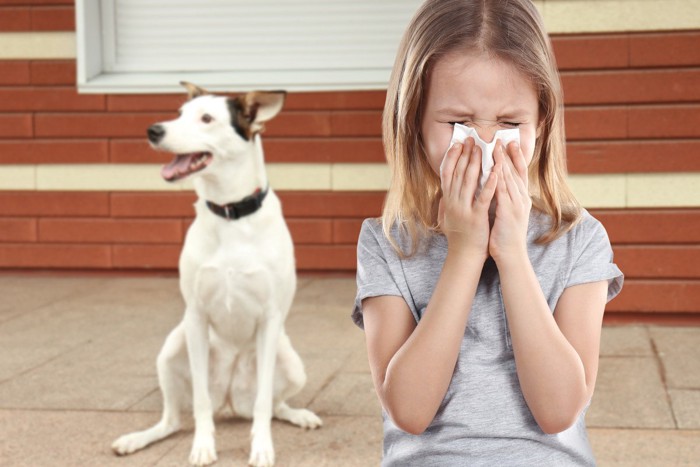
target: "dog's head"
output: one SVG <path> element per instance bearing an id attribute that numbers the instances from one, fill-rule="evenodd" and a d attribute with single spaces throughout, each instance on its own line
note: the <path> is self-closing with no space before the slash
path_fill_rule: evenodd
<path id="1" fill-rule="evenodd" d="M 277 115 L 282 108 L 286 95 L 285 91 L 276 91 L 270 92 L 256 91 L 236 97 L 214 95 L 190 83 L 182 83 L 188 89 L 189 99 L 180 109 L 180 114 L 177 119 L 155 124 L 148 128 L 148 138 L 152 147 L 159 150 L 175 153 L 175 159 L 163 168 L 161 173 L 164 179 L 170 182 L 182 179 L 190 175 L 215 170 L 216 165 L 242 157 L 253 157 L 254 143 L 255 136 L 263 131 L 265 123 Z"/>

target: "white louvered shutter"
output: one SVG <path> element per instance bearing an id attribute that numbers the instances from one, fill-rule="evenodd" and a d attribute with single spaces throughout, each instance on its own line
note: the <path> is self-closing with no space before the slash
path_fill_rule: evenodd
<path id="1" fill-rule="evenodd" d="M 140 75 L 152 83 L 171 80 L 176 76 L 186 79 L 194 76 L 199 84 L 217 88 L 239 89 L 273 87 L 304 90 L 385 88 L 401 35 L 421 0 L 101 0 L 102 44 L 102 73 L 116 79 L 122 78 L 134 84 Z"/>

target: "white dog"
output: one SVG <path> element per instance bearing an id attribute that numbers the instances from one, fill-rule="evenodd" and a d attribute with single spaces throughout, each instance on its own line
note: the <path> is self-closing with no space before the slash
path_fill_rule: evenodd
<path id="1" fill-rule="evenodd" d="M 260 136 L 264 124 L 278 114 L 284 104 L 285 92 L 253 92 L 238 98 L 211 95 L 190 83 L 181 83 L 188 88 L 190 99 L 181 109 L 180 118 L 150 126 L 148 136 L 153 148 L 178 154 L 173 162 L 163 168 L 162 175 L 169 182 L 192 176 L 198 199 L 195 205 L 196 217 L 187 234 L 179 265 L 181 290 L 186 306 L 184 319 L 168 336 L 157 359 L 158 378 L 163 397 L 163 418 L 152 428 L 122 436 L 113 443 L 112 449 L 120 456 L 131 453 L 180 430 L 180 411 L 186 405 L 191 383 L 195 429 L 194 440 L 189 460 L 194 465 L 207 465 L 216 461 L 213 414 L 228 406 L 237 414 L 253 420 L 250 464 L 256 466 L 274 465 L 274 452 L 271 434 L 271 416 L 305 428 L 318 428 L 322 422 L 315 414 L 305 409 L 292 409 L 284 402 L 301 389 L 306 380 L 303 364 L 285 332 L 284 325 L 296 288 L 295 264 L 292 240 L 283 218 L 279 200 L 268 185 Z"/>

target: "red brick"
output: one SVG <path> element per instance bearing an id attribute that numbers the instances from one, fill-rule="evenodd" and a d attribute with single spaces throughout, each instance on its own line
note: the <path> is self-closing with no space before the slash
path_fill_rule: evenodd
<path id="1" fill-rule="evenodd" d="M 700 245 L 674 245 L 662 246 L 644 245 L 642 246 L 618 246 L 614 247 L 615 261 L 628 279 L 634 278 L 655 279 L 700 279 Z"/>
<path id="2" fill-rule="evenodd" d="M 0 111 L 70 111 L 101 110 L 105 109 L 105 99 L 103 95 L 78 94 L 74 88 L 20 88 L 0 89 Z"/>
<path id="3" fill-rule="evenodd" d="M 378 91 L 347 91 L 325 92 L 293 92 L 288 94 L 286 99 L 284 108 L 288 110 L 378 110 L 383 109 L 386 96 L 386 91 Z"/>
<path id="4" fill-rule="evenodd" d="M 671 32 L 630 35 L 630 65 L 636 67 L 667 66 L 695 66 L 700 65 L 700 31 L 690 31 L 686 32 Z"/>
<path id="5" fill-rule="evenodd" d="M 111 267 L 111 252 L 108 246 L 61 245 L 47 244 L 0 244 L 0 267 L 5 268 L 56 268 L 65 269 L 88 268 L 104 269 Z"/>
<path id="6" fill-rule="evenodd" d="M 181 249 L 181 245 L 116 245 L 112 247 L 114 268 L 121 269 L 177 269 Z"/>
<path id="7" fill-rule="evenodd" d="M 80 219 L 41 219 L 39 223 L 39 238 L 41 242 L 64 243 L 169 243 L 181 244 L 182 239 L 181 220 L 158 220 L 106 219 L 102 218 L 88 219 L 82 218 Z"/>
<path id="8" fill-rule="evenodd" d="M 32 114 L 0 114 L 0 138 L 25 137 L 30 137 L 33 135 Z"/>
<path id="9" fill-rule="evenodd" d="M 578 140 L 605 139 L 625 139 L 628 135 L 628 113 L 626 108 L 622 107 L 575 107 L 565 109 L 565 122 L 567 139 L 571 141 Z"/>
<path id="10" fill-rule="evenodd" d="M 385 158 L 381 138 L 316 138 L 300 139 L 265 138 L 263 142 L 266 161 L 271 162 L 384 162 Z"/>
<path id="11" fill-rule="evenodd" d="M 150 147 L 145 136 L 140 139 L 112 139 L 110 142 L 110 161 L 116 163 L 147 163 L 151 164 L 156 163 L 167 163 L 172 160 L 173 155 L 165 152 L 157 151 Z"/>
<path id="12" fill-rule="evenodd" d="M 331 116 L 329 112 L 309 112 L 287 111 L 283 110 L 282 113 L 266 124 L 266 130 L 265 135 L 270 137 L 287 136 L 331 136 Z"/>
<path id="13" fill-rule="evenodd" d="M 334 112 L 332 115 L 332 134 L 339 136 L 381 136 L 382 132 L 382 111 L 353 111 L 351 112 Z"/>
<path id="14" fill-rule="evenodd" d="M 123 192 L 125 193 L 113 193 L 110 195 L 111 203 L 111 213 L 113 217 L 152 217 L 161 218 L 184 217 L 191 217 L 194 213 L 194 209 L 193 205 L 196 199 L 196 195 L 191 192 L 153 193 Z"/>
<path id="15" fill-rule="evenodd" d="M 31 62 L 31 83 L 35 85 L 75 85 L 76 81 L 76 64 L 74 60 L 40 60 Z"/>
<path id="16" fill-rule="evenodd" d="M 332 223 L 330 220 L 316 219 L 290 219 L 286 221 L 295 244 L 330 244 L 332 240 Z"/>
<path id="17" fill-rule="evenodd" d="M 362 217 L 357 219 L 333 219 L 333 243 L 338 244 L 349 244 L 356 245 L 358 239 L 362 224 L 364 220 Z"/>
<path id="18" fill-rule="evenodd" d="M 375 217 L 381 215 L 385 192 L 296 192 L 289 191 L 277 193 L 281 200 L 284 213 L 287 218 L 300 217 L 305 218 L 332 217 L 343 218 L 347 217 L 356 218 Z"/>
<path id="19" fill-rule="evenodd" d="M 5 216 L 103 216 L 109 215 L 109 197 L 107 193 L 89 192 L 46 192 L 2 191 L 0 195 L 0 215 Z"/>
<path id="20" fill-rule="evenodd" d="M 30 80 L 30 67 L 28 61 L 16 60 L 0 60 L 0 85 L 21 85 L 28 84 Z"/>
<path id="21" fill-rule="evenodd" d="M 356 247 L 343 245 L 335 246 L 322 246 L 300 245 L 295 250 L 297 269 L 301 271 L 351 271 L 356 269 Z"/>
<path id="22" fill-rule="evenodd" d="M 31 30 L 31 10 L 27 7 L 0 7 L 0 31 L 4 32 L 27 31 Z"/>
<path id="23" fill-rule="evenodd" d="M 567 165 L 570 173 L 639 173 L 700 171 L 700 144 L 700 140 L 626 140 L 620 141 L 575 142 L 567 144 Z"/>
<path id="24" fill-rule="evenodd" d="M 551 40 L 558 66 L 560 70 L 582 69 L 597 69 L 624 68 L 628 66 L 629 62 L 628 50 L 630 41 L 626 35 L 600 35 L 566 36 L 553 36 Z"/>
<path id="25" fill-rule="evenodd" d="M 591 210 L 591 214 L 605 226 L 613 246 L 635 244 L 700 244 L 700 209 L 625 209 L 623 210 Z"/>
<path id="26" fill-rule="evenodd" d="M 140 111 L 153 112 L 151 111 L 166 112 L 173 112 L 172 118 L 176 118 L 176 111 L 188 100 L 183 87 L 183 94 L 131 95 L 109 95 L 107 98 L 107 108 L 111 111 L 127 112 Z"/>
<path id="27" fill-rule="evenodd" d="M 694 69 L 674 69 L 672 70 L 646 70 L 563 73 L 562 78 L 566 104 L 608 104 L 631 103 L 694 102 L 700 100 L 700 70 Z"/>
<path id="28" fill-rule="evenodd" d="M 38 31 L 75 31 L 75 11 L 73 7 L 69 6 L 57 6 L 55 7 L 37 7 L 32 9 L 32 29 Z"/>
<path id="29" fill-rule="evenodd" d="M 72 114 L 64 113 L 62 114 L 36 114 L 35 118 L 36 128 L 36 135 L 40 137 L 124 137 L 145 136 L 147 128 L 154 123 L 170 118 L 162 114 L 148 114 L 116 113 L 112 114 L 102 113 L 78 113 Z"/>
<path id="30" fill-rule="evenodd" d="M 700 136 L 700 104 L 691 105 L 631 107 L 629 111 L 629 136 L 633 138 L 691 138 Z"/>
<path id="31" fill-rule="evenodd" d="M 627 280 L 619 296 L 607 305 L 606 310 L 613 311 L 662 313 L 700 313 L 700 281 L 694 280 Z"/>
<path id="32" fill-rule="evenodd" d="M 91 140 L 0 140 L 0 163 L 15 164 L 30 163 L 34 164 L 41 163 L 95 163 L 108 162 L 108 146 L 107 141 Z"/>
<path id="33" fill-rule="evenodd" d="M 37 223 L 35 219 L 21 218 L 0 218 L 0 242 L 35 242 L 37 239 Z"/>

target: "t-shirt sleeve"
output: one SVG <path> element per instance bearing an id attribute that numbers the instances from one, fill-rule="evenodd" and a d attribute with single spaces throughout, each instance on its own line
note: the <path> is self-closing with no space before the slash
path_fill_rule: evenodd
<path id="1" fill-rule="evenodd" d="M 362 310 L 362 300 L 371 297 L 391 295 L 396 296 L 402 296 L 386 257 L 388 243 L 385 239 L 380 226 L 375 219 L 366 219 L 362 226 L 357 245 L 357 293 L 352 314 L 352 318 L 355 324 L 364 329 Z M 385 249 L 381 248 L 383 242 Z"/>
<path id="2" fill-rule="evenodd" d="M 623 273 L 613 261 L 613 251 L 606 230 L 600 222 L 589 216 L 579 226 L 576 241 L 576 252 L 578 256 L 574 261 L 569 277 L 566 283 L 565 288 L 580 284 L 595 282 L 604 280 L 608 280 L 608 289 L 607 298 L 608 302 L 618 295 L 622 288 L 624 277 Z"/>

